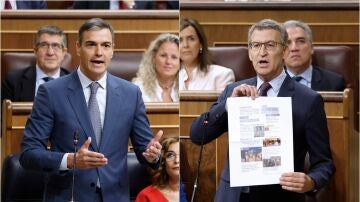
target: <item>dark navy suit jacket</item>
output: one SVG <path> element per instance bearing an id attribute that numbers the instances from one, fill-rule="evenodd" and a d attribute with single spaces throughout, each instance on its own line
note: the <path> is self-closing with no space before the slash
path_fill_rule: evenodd
<path id="1" fill-rule="evenodd" d="M 310 158 L 310 170 L 307 174 L 313 179 L 316 185 L 316 190 L 322 187 L 329 181 L 335 170 L 332 160 L 329 144 L 329 137 L 322 97 L 314 91 L 303 85 L 298 83 L 287 76 L 284 80 L 277 97 L 291 97 L 292 101 L 293 131 L 294 155 L 294 172 L 304 172 L 304 162 L 306 153 L 309 152 Z M 231 95 L 234 88 L 244 83 L 256 86 L 256 77 L 241 81 L 228 85 L 216 102 L 210 109 L 208 113 L 208 122 L 206 129 L 205 144 L 215 139 L 228 130 L 228 126 L 227 113 L 225 108 L 226 100 Z M 250 198 L 252 202 L 271 201 L 292 201 L 290 202 L 304 201 L 304 194 L 300 194 L 283 190 L 280 185 L 257 186 L 250 187 Z M 230 176 L 228 160 L 222 173 L 216 196 L 216 201 L 234 201 L 238 202 L 240 198 L 241 187 L 230 187 Z M 192 123 L 190 135 L 191 140 L 197 144 L 201 144 L 202 135 L 204 130 L 203 125 L 205 114 L 203 114 Z"/>
<path id="2" fill-rule="evenodd" d="M 9 99 L 14 102 L 32 102 L 34 101 L 36 82 L 36 66 L 34 65 L 23 69 L 11 71 L 8 73 L 4 79 L 2 86 L 1 96 L 1 100 L 5 99 Z M 61 68 L 60 75 L 61 76 L 67 75 L 69 72 L 65 69 Z"/>
<path id="3" fill-rule="evenodd" d="M 129 201 L 129 181 L 127 169 L 127 163 L 128 141 L 130 136 L 137 158 L 142 162 L 146 162 L 142 155 L 153 136 L 148 121 L 141 93 L 138 87 L 125 80 L 118 78 L 108 73 L 107 82 L 107 91 L 106 107 L 102 139 L 98 148 L 92 127 L 82 87 L 77 72 L 77 70 L 70 74 L 40 86 L 30 115 L 27 122 L 22 143 L 22 152 L 20 156 L 20 162 L 23 168 L 46 172 L 47 176 L 45 187 L 44 201 L 69 201 L 71 196 L 72 170 L 59 171 L 59 167 L 64 154 L 74 151 L 73 135 L 76 130 L 79 135 L 78 148 L 91 136 L 92 140 L 89 150 L 102 153 L 108 158 L 108 164 L 100 168 L 94 169 L 76 169 L 75 174 L 75 201 L 93 201 L 96 196 L 95 192 L 97 180 L 99 179 L 104 202 Z M 52 149 L 46 149 L 49 140 Z"/>
<path id="4" fill-rule="evenodd" d="M 316 91 L 343 91 L 346 87 L 344 78 L 342 75 L 326 70 L 326 69 L 313 66 L 312 77 L 311 88 Z"/>
<path id="5" fill-rule="evenodd" d="M 47 5 L 46 1 L 42 0 L 31 0 L 33 1 L 25 0 L 27 1 L 21 0 L 17 0 L 16 3 L 17 9 L 47 9 Z"/>

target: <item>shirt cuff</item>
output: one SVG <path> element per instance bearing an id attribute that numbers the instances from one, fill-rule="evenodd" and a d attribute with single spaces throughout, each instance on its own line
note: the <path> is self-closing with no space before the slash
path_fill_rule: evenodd
<path id="1" fill-rule="evenodd" d="M 69 170 L 67 167 L 67 158 L 69 154 L 70 153 L 65 153 L 62 159 L 59 169 L 61 171 Z"/>

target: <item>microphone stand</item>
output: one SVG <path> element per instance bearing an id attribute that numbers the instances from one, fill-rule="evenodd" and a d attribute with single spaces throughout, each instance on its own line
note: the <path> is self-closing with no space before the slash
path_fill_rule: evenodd
<path id="1" fill-rule="evenodd" d="M 204 130 L 202 136 L 201 144 L 200 149 L 200 153 L 197 167 L 196 176 L 194 183 L 194 188 L 192 193 L 191 202 L 194 202 L 195 195 L 197 190 L 199 175 L 200 171 L 200 167 L 202 158 L 203 147 L 204 147 L 203 145 L 206 132 L 206 127 L 208 123 L 208 112 L 206 112 L 205 115 L 203 123 L 203 126 Z"/>
<path id="2" fill-rule="evenodd" d="M 76 164 L 76 160 L 77 146 L 76 148 L 79 138 L 77 130 L 76 132 L 75 130 L 73 139 L 74 147 L 74 158 L 73 167 L 72 171 L 73 169 L 72 178 L 72 188 L 71 192 L 72 190 L 71 198 L 70 202 L 74 202 L 74 195 L 75 179 L 75 172 Z"/>

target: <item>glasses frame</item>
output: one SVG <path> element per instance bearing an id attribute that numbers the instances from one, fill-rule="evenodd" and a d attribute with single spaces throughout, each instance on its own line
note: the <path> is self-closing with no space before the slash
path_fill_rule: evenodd
<path id="1" fill-rule="evenodd" d="M 249 49 L 250 49 L 257 52 L 261 50 L 264 45 L 265 50 L 270 51 L 275 51 L 278 46 L 279 45 L 283 47 L 286 45 L 280 42 L 274 41 L 268 41 L 266 42 L 250 42 L 248 45 Z M 261 45 L 257 48 L 254 48 L 255 43 L 257 45 Z M 272 45 L 273 42 L 273 47 Z"/>
<path id="2" fill-rule="evenodd" d="M 36 46 L 39 49 L 45 50 L 49 50 L 51 46 L 51 48 L 52 50 L 58 52 L 62 50 L 63 50 L 64 46 L 62 44 L 58 43 L 54 43 L 40 42 L 41 43 L 37 43 Z"/>
<path id="3" fill-rule="evenodd" d="M 172 151 L 168 151 L 164 153 L 164 157 L 165 161 L 169 162 L 171 161 L 175 161 L 177 156 L 180 156 L 180 154 L 178 154 Z M 171 156 L 168 155 L 171 154 Z"/>

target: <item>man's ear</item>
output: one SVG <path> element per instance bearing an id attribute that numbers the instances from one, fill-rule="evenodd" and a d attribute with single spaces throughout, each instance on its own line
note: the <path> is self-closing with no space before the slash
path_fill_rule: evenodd
<path id="1" fill-rule="evenodd" d="M 76 51 L 78 56 L 80 56 L 80 52 L 81 46 L 77 40 L 76 45 Z"/>

